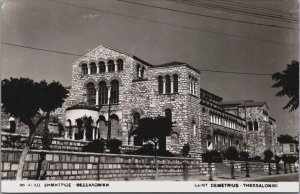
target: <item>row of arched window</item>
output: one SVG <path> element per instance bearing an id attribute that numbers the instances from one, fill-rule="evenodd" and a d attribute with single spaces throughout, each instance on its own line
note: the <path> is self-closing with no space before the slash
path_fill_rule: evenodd
<path id="1" fill-rule="evenodd" d="M 229 128 L 236 129 L 236 123 L 234 121 L 226 119 L 222 119 L 222 118 L 216 115 L 210 115 L 210 122 L 218 125 L 224 125 L 224 126 Z"/>
<path id="2" fill-rule="evenodd" d="M 82 72 L 83 75 L 92 74 L 101 73 L 110 72 L 119 71 L 123 70 L 123 60 L 121 59 L 117 59 L 116 62 L 116 64 L 114 60 L 108 60 L 106 64 L 105 63 L 104 61 L 100 61 L 97 65 L 95 62 L 91 62 L 89 65 L 86 63 L 81 64 L 81 68 Z"/>
<path id="3" fill-rule="evenodd" d="M 111 104 L 115 104 L 119 103 L 119 84 L 118 80 L 113 80 L 110 82 L 110 86 L 107 86 L 106 82 L 105 81 L 101 81 L 96 90 L 95 84 L 91 82 L 86 85 L 87 93 L 87 101 L 89 105 L 103 105 L 108 104 L 109 96 L 110 98 L 110 102 Z"/>
<path id="4" fill-rule="evenodd" d="M 215 134 L 217 135 L 214 135 L 214 140 L 216 145 L 217 144 L 222 143 L 220 144 L 224 145 L 228 143 L 230 147 L 231 146 L 233 145 L 233 138 L 223 136 L 219 135 Z"/>
<path id="5" fill-rule="evenodd" d="M 249 131 L 258 131 L 258 122 L 256 121 L 252 122 L 248 121 L 250 122 L 247 122 L 247 126 Z"/>
<path id="6" fill-rule="evenodd" d="M 165 94 L 178 93 L 178 76 L 179 75 L 175 74 L 171 76 L 173 77 L 169 76 L 171 75 L 162 76 L 158 76 L 158 90 L 159 94 Z"/>

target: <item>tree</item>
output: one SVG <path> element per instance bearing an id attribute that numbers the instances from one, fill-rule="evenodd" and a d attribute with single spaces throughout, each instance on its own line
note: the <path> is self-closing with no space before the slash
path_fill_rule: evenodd
<path id="1" fill-rule="evenodd" d="M 284 134 L 280 135 L 277 139 L 279 143 L 294 143 L 298 144 L 298 141 L 294 139 L 291 135 L 287 134 L 282 135 Z"/>
<path id="2" fill-rule="evenodd" d="M 37 171 L 36 180 L 43 180 L 45 179 L 48 165 L 48 161 L 44 160 L 46 159 L 46 153 L 41 151 L 38 163 Z M 53 134 L 48 132 L 50 131 L 46 128 L 45 128 L 42 134 L 42 139 L 41 137 L 42 145 L 42 149 L 45 150 L 51 150 L 51 146 L 53 137 Z M 45 122 L 45 126 L 47 125 Z"/>
<path id="3" fill-rule="evenodd" d="M 281 72 L 274 73 L 271 78 L 277 82 L 271 86 L 273 87 L 271 88 L 281 88 L 281 90 L 274 96 L 286 96 L 290 99 L 288 103 L 282 108 L 285 109 L 289 109 L 289 113 L 295 110 L 299 107 L 299 62 L 297 61 L 292 61 L 291 64 L 287 64 L 287 69 Z"/>
<path id="4" fill-rule="evenodd" d="M 249 172 L 249 164 L 248 166 L 249 153 L 245 151 L 241 151 L 243 152 L 240 152 L 240 157 L 241 157 L 244 162 L 245 160 L 246 173 L 246 177 L 250 177 Z"/>
<path id="5" fill-rule="evenodd" d="M 297 172 L 296 166 L 295 162 L 298 160 L 296 156 L 290 156 L 290 159 L 291 163 L 294 163 L 294 172 Z"/>
<path id="6" fill-rule="evenodd" d="M 36 132 L 36 130 L 43 121 L 49 120 L 50 112 L 61 106 L 67 96 L 68 92 L 60 83 L 54 81 L 48 84 L 46 81 L 36 82 L 30 79 L 26 78 L 12 78 L 8 79 L 1 80 L 2 98 L 2 105 L 5 112 L 16 118 L 20 118 L 20 121 L 29 127 L 29 136 L 25 146 L 21 154 L 18 169 L 17 171 L 16 180 L 21 180 L 26 157 L 33 142 Z"/>
<path id="7" fill-rule="evenodd" d="M 288 172 L 287 173 L 287 168 L 286 164 L 288 161 L 288 157 L 284 154 L 282 157 L 282 159 L 284 163 L 284 173 L 287 174 Z"/>
<path id="8" fill-rule="evenodd" d="M 148 117 L 140 119 L 140 122 L 139 122 L 137 127 L 132 131 L 131 135 L 136 135 L 140 138 L 143 139 L 144 142 L 151 141 L 154 143 L 155 153 L 155 162 L 156 170 L 155 176 L 156 180 L 158 177 L 158 173 L 157 152 L 157 147 L 159 139 L 159 138 L 168 136 L 171 134 L 172 130 L 172 123 L 170 119 L 166 117 L 164 117 L 158 116 L 160 117 L 152 118 Z"/>
<path id="9" fill-rule="evenodd" d="M 286 158 L 287 162 L 289 165 L 289 169 L 290 173 L 292 173 L 292 169 L 291 164 L 293 161 L 293 156 L 287 156 Z"/>
<path id="10" fill-rule="evenodd" d="M 182 149 L 182 154 L 184 157 L 184 165 L 183 163 L 184 170 L 183 168 L 184 172 L 184 180 L 186 181 L 188 177 L 186 176 L 188 176 L 187 167 L 186 157 L 188 156 L 190 149 L 189 143 L 188 143 L 184 145 Z"/>
<path id="11" fill-rule="evenodd" d="M 116 138 L 112 139 L 111 139 L 107 141 L 107 148 L 109 148 L 111 154 L 112 153 L 116 154 L 120 153 L 120 146 L 122 145 L 122 141 L 118 139 L 114 139 Z"/>
<path id="12" fill-rule="evenodd" d="M 235 179 L 234 174 L 234 160 L 236 160 L 238 158 L 239 154 L 236 148 L 236 147 L 231 146 L 231 147 L 228 148 L 225 153 L 225 157 L 229 160 L 231 160 L 230 165 L 231 163 L 231 178 L 234 179 Z"/>
<path id="13" fill-rule="evenodd" d="M 265 162 L 268 162 L 268 174 L 271 175 L 271 168 L 270 163 L 273 156 L 273 152 L 270 150 L 265 150 L 264 153 L 264 158 Z"/>
<path id="14" fill-rule="evenodd" d="M 281 159 L 282 158 L 277 155 L 275 155 L 274 158 L 276 166 L 276 174 L 279 174 L 279 163 Z"/>
<path id="15" fill-rule="evenodd" d="M 214 162 L 221 162 L 220 160 L 221 156 L 219 152 L 217 150 L 213 150 L 209 151 L 209 150 L 207 151 L 202 155 L 203 159 L 203 161 L 208 163 L 208 169 L 209 177 L 209 181 L 213 181 L 212 168 L 211 164 Z"/>

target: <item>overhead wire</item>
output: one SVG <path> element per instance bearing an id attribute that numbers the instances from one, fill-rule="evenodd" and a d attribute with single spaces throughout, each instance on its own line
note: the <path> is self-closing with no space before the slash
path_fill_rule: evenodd
<path id="1" fill-rule="evenodd" d="M 176 9 L 167 8 L 159 6 L 152 5 L 141 3 L 128 1 L 126 0 L 115 0 L 118 1 L 126 3 L 138 5 L 148 7 L 159 9 L 176 12 L 185 14 L 199 16 L 209 18 L 234 22 L 249 24 L 261 26 L 265 26 L 269 27 L 286 29 L 293 30 L 298 30 L 298 28 L 289 27 L 285 26 L 281 26 L 272 24 L 267 24 L 255 22 L 240 20 L 233 19 L 216 16 L 213 16 L 199 13 L 191 12 L 184 11 Z"/>
<path id="2" fill-rule="evenodd" d="M 237 14 L 250 16 L 262 18 L 266 19 L 270 19 L 283 22 L 296 23 L 298 22 L 298 18 L 293 18 L 289 16 L 287 16 L 291 18 L 284 17 L 280 15 L 278 15 L 278 16 L 267 13 L 258 13 L 257 11 L 251 10 L 246 10 L 239 7 L 234 7 L 231 5 L 226 6 L 226 5 L 223 1 L 222 4 L 214 3 L 215 2 L 219 2 L 221 1 L 211 0 L 208 2 L 203 1 L 199 2 L 200 1 L 182 0 L 166 0 L 169 1 L 176 2 L 182 4 L 193 6 L 210 9 L 215 10 L 219 10 L 231 13 Z"/>
<path id="3" fill-rule="evenodd" d="M 76 4 L 75 4 L 64 2 L 53 0 L 47 0 L 47 1 L 74 7 L 86 9 L 108 14 L 120 16 L 148 22 L 166 25 L 175 27 L 185 29 L 196 31 L 204 32 L 214 34 L 231 37 L 244 39 L 253 40 L 257 41 L 270 43 L 277 44 L 294 46 L 298 47 L 298 44 L 291 43 L 273 40 L 269 40 L 252 37 L 227 33 L 216 31 L 203 29 L 201 28 L 188 26 L 182 25 L 172 24 L 174 23 L 163 22 L 155 20 L 150 19 L 142 18 L 135 16 L 128 15 L 114 12 L 105 10 L 88 7 Z"/>
<path id="4" fill-rule="evenodd" d="M 6 42 L 2 42 L 2 44 L 12 46 L 17 47 L 34 50 L 39 50 L 39 51 L 55 53 L 60 54 L 79 57 L 86 56 L 82 54 L 77 54 L 69 52 L 54 50 L 47 49 L 34 47 L 30 46 L 23 45 L 10 43 Z M 265 73 L 261 73 L 245 72 L 227 71 L 218 70 L 198 69 L 202 72 L 220 73 L 233 74 L 247 75 L 262 76 L 270 76 L 273 74 Z"/>

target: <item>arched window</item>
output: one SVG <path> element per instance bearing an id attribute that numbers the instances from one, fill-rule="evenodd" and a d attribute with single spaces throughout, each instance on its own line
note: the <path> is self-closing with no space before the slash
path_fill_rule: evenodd
<path id="1" fill-rule="evenodd" d="M 106 83 L 107 82 L 101 81 L 99 84 L 99 103 L 100 105 L 107 104 L 108 100 L 108 89 Z"/>
<path id="2" fill-rule="evenodd" d="M 99 64 L 99 69 L 100 73 L 104 73 L 106 71 L 106 67 L 104 62 L 102 61 L 100 61 Z"/>
<path id="3" fill-rule="evenodd" d="M 96 74 L 97 72 L 97 68 L 95 63 L 93 61 L 91 64 L 90 62 L 91 74 Z"/>
<path id="4" fill-rule="evenodd" d="M 256 120 L 254 123 L 254 130 L 257 131 L 258 131 L 258 122 Z"/>
<path id="5" fill-rule="evenodd" d="M 99 115 L 98 124 L 99 131 L 98 129 L 99 134 L 98 137 L 105 139 L 107 138 L 107 133 L 108 131 L 105 117 L 102 115 L 100 117 Z"/>
<path id="6" fill-rule="evenodd" d="M 108 63 L 108 71 L 110 72 L 115 71 L 115 65 L 113 60 L 109 60 Z"/>
<path id="7" fill-rule="evenodd" d="M 136 69 L 136 76 L 139 77 L 140 77 L 140 64 L 137 64 Z"/>
<path id="8" fill-rule="evenodd" d="M 122 59 L 118 59 L 117 62 L 118 71 L 124 70 L 123 69 L 123 60 Z"/>
<path id="9" fill-rule="evenodd" d="M 89 83 L 86 85 L 87 89 L 87 101 L 89 105 L 95 105 L 96 101 L 96 91 L 95 87 L 93 83 Z"/>
<path id="10" fill-rule="evenodd" d="M 158 79 L 158 90 L 159 94 L 162 94 L 163 92 L 163 80 L 162 76 L 159 76 Z"/>
<path id="11" fill-rule="evenodd" d="M 84 75 L 88 74 L 88 69 L 87 64 L 82 64 L 81 66 L 83 76 Z"/>
<path id="12" fill-rule="evenodd" d="M 248 122 L 248 129 L 249 131 L 253 131 L 253 127 L 252 122 Z"/>
<path id="13" fill-rule="evenodd" d="M 112 80 L 111 83 L 111 103 L 114 104 L 119 103 L 119 82 L 116 80 Z"/>
<path id="14" fill-rule="evenodd" d="M 174 93 L 178 93 L 178 76 L 179 75 L 175 74 L 173 76 L 173 91 Z"/>
<path id="15" fill-rule="evenodd" d="M 168 75 L 165 76 L 166 82 L 166 92 L 167 94 L 171 93 L 171 83 L 170 76 Z"/>
<path id="16" fill-rule="evenodd" d="M 119 121 L 119 117 L 115 114 L 113 114 L 110 116 L 111 124 L 111 138 L 117 138 L 119 137 L 119 133 L 121 128 Z"/>
<path id="17" fill-rule="evenodd" d="M 137 112 L 136 111 L 133 115 L 133 124 L 138 124 L 140 120 L 140 114 Z"/>
<path id="18" fill-rule="evenodd" d="M 145 67 L 142 67 L 141 72 L 141 78 L 144 78 Z"/>
<path id="19" fill-rule="evenodd" d="M 165 117 L 169 118 L 172 122 L 172 113 L 171 109 L 166 109 L 165 112 Z"/>

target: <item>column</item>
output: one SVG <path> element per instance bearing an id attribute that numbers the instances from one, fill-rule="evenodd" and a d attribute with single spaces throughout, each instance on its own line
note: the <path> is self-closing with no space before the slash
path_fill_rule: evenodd
<path id="1" fill-rule="evenodd" d="M 105 68 L 106 66 L 105 71 L 106 72 L 108 72 L 108 62 L 107 64 L 108 61 L 106 59 L 105 64 Z"/>
<path id="2" fill-rule="evenodd" d="M 72 128 L 72 140 L 75 140 L 75 128 Z"/>
<path id="3" fill-rule="evenodd" d="M 93 127 L 92 134 L 92 140 L 95 140 L 95 127 Z"/>
<path id="4" fill-rule="evenodd" d="M 115 70 L 117 73 L 118 70 L 117 61 L 114 61 L 115 66 Z"/>
<path id="5" fill-rule="evenodd" d="M 170 82 L 171 86 L 171 94 L 174 93 L 174 81 L 172 77 L 170 79 L 171 84 Z"/>
<path id="6" fill-rule="evenodd" d="M 88 74 L 91 74 L 91 69 L 90 64 L 87 64 L 88 72 Z"/>
<path id="7" fill-rule="evenodd" d="M 97 62 L 96 66 L 97 68 L 97 74 L 101 73 L 100 72 L 100 66 Z"/>
<path id="8" fill-rule="evenodd" d="M 83 140 L 84 141 L 86 141 L 86 129 L 84 127 Z"/>
<path id="9" fill-rule="evenodd" d="M 99 128 L 98 130 L 98 125 L 97 123 L 95 130 L 95 139 L 98 139 L 98 132 Z"/>
<path id="10" fill-rule="evenodd" d="M 142 67 L 139 68 L 139 74 L 138 72 L 140 78 L 141 76 L 142 78 Z"/>
<path id="11" fill-rule="evenodd" d="M 108 100 L 107 105 L 109 103 L 111 95 L 111 86 L 109 86 L 111 85 L 107 86 L 108 90 Z"/>
<path id="12" fill-rule="evenodd" d="M 69 139 L 68 134 L 69 136 L 69 132 L 67 131 L 66 131 L 65 130 L 64 139 Z"/>
<path id="13" fill-rule="evenodd" d="M 95 87 L 96 91 L 96 105 L 99 105 L 99 87 L 97 87 L 99 86 Z M 98 71 L 98 70 L 97 69 L 97 71 Z"/>
<path id="14" fill-rule="evenodd" d="M 163 94 L 166 94 L 166 81 L 164 77 L 163 78 Z"/>

